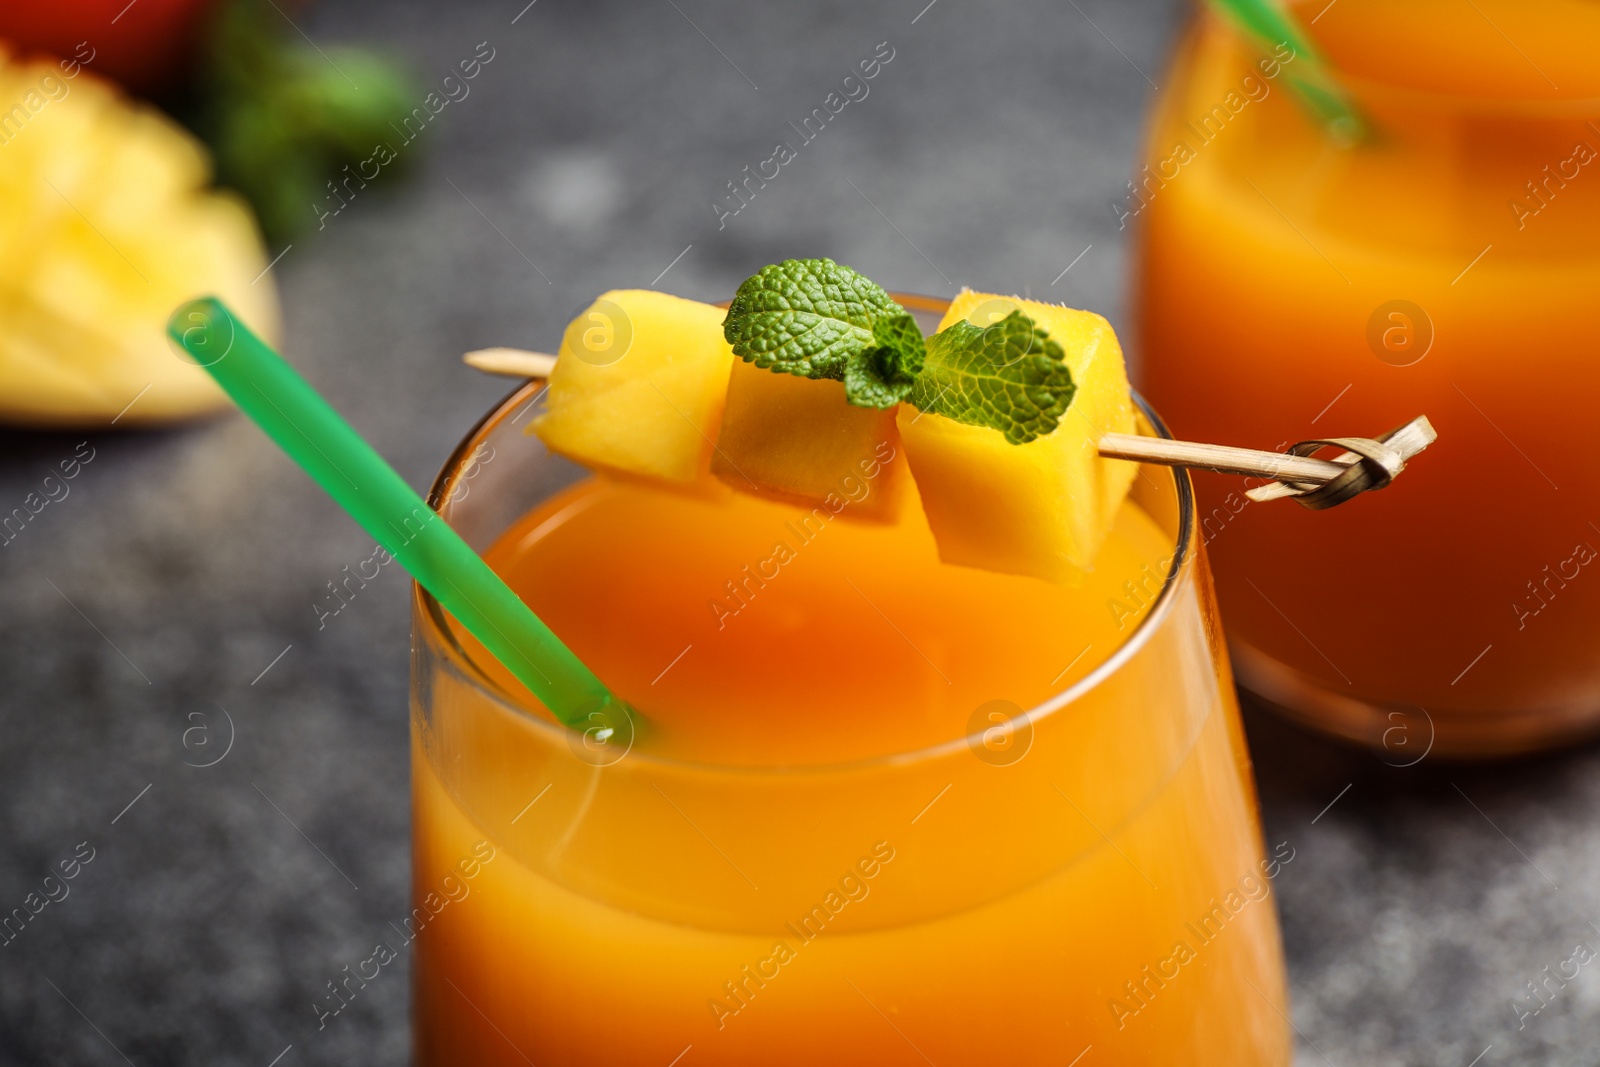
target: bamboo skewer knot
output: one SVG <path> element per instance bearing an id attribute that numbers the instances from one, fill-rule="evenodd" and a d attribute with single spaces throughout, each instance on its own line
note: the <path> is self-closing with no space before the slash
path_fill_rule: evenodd
<path id="1" fill-rule="evenodd" d="M 1302 481 L 1289 477 L 1280 478 L 1273 483 L 1247 492 L 1249 499 L 1260 501 L 1290 497 L 1310 510 L 1321 510 L 1337 506 L 1365 492 L 1386 487 L 1405 468 L 1407 460 L 1431 444 L 1438 436 L 1425 416 L 1374 438 L 1344 437 L 1301 441 L 1290 447 L 1285 454 L 1308 458 L 1328 447 L 1342 448 L 1346 452 L 1333 459 L 1345 469 L 1331 480 L 1322 483 Z"/>

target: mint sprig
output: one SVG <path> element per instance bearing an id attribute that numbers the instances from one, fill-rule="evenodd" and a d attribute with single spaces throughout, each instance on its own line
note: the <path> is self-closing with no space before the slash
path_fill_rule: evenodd
<path id="1" fill-rule="evenodd" d="M 1077 390 L 1060 344 L 1020 310 L 985 328 L 961 320 L 926 341 L 912 316 L 877 285 L 845 265 L 823 258 L 787 260 L 764 268 L 741 284 L 723 323 L 724 334 L 737 356 L 759 367 L 804 377 L 842 380 L 849 403 L 883 410 L 901 402 L 963 423 L 995 429 L 1016 445 L 1053 433 Z"/>
<path id="2" fill-rule="evenodd" d="M 808 378 L 826 378 L 844 381 L 848 401 L 859 406 L 888 409 L 908 396 L 924 359 L 925 342 L 913 318 L 881 288 L 850 268 L 825 258 L 789 260 L 766 267 L 741 284 L 724 321 L 724 334 L 737 356 L 760 367 Z"/>
<path id="3" fill-rule="evenodd" d="M 912 390 L 910 401 L 916 408 L 973 425 L 984 426 L 1000 431 L 1011 444 L 1022 444 L 1054 432 L 1077 390 L 1060 344 L 1020 310 L 985 328 L 964 320 L 955 323 L 928 340 L 926 363 Z"/>

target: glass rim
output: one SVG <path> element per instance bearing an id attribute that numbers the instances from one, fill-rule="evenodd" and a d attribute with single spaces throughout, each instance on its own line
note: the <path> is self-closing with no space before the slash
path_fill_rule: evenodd
<path id="1" fill-rule="evenodd" d="M 1169 615 L 1186 568 L 1195 556 L 1196 506 L 1191 478 L 1185 468 L 1164 468 L 1171 476 L 1178 505 L 1177 532 L 1172 559 L 1157 595 L 1131 635 L 1108 658 L 1083 677 L 1015 717 L 1014 723 L 1035 726 L 1070 706 L 1111 678 L 1147 644 Z M 935 744 L 843 762 L 788 765 L 746 765 L 711 763 L 630 751 L 612 767 L 633 761 L 662 769 L 723 776 L 768 778 L 836 775 L 912 765 L 959 754 L 984 734 L 981 729 Z M 443 651 L 454 672 L 477 693 L 542 732 L 548 732 L 551 742 L 565 742 L 572 729 L 547 716 L 490 677 L 457 639 L 437 598 L 412 580 L 414 618 L 429 628 L 423 639 Z M 484 438 L 544 388 L 545 379 L 534 377 L 511 391 L 474 424 L 450 453 L 430 487 L 426 503 L 437 512 L 454 491 L 454 480 Z M 1138 391 L 1129 390 L 1132 400 L 1157 437 L 1173 439 L 1165 423 Z M 935 313 L 947 309 L 949 299 L 891 293 L 904 307 Z"/>
<path id="2" fill-rule="evenodd" d="M 1341 68 L 1330 60 L 1326 63 L 1331 79 L 1359 102 L 1408 106 L 1418 110 L 1455 112 L 1464 116 L 1493 116 L 1531 119 L 1592 118 L 1600 114 L 1600 95 L 1540 97 L 1471 93 L 1404 85 L 1377 77 L 1362 76 Z M 1249 38 L 1212 11 L 1203 10 L 1199 16 L 1203 24 L 1249 46 Z"/>

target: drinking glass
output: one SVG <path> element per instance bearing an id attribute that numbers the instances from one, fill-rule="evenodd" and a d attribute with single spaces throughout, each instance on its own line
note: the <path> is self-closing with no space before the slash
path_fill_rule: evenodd
<path id="1" fill-rule="evenodd" d="M 412 698 L 414 851 L 415 1045 L 419 1065 L 470 1064 L 1073 1064 L 1286 1065 L 1290 1059 L 1285 982 L 1271 881 L 1294 856 L 1290 842 L 1265 850 L 1224 648 L 1186 475 L 1151 466 L 1136 480 L 1135 499 L 1172 540 L 1149 591 L 1154 603 L 1117 651 L 1086 677 L 1028 711 L 987 717 L 968 736 L 905 752 L 827 765 L 752 767 L 687 761 L 651 753 L 647 735 L 630 750 L 592 743 L 501 686 L 431 596 L 415 591 Z M 437 478 L 430 501 L 480 553 L 550 494 L 587 476 L 522 433 L 542 382 L 519 388 L 467 435 Z M 903 297 L 921 316 L 936 316 L 944 302 Z M 616 618 L 617 640 L 627 641 L 630 619 Z M 1165 432 L 1146 408 L 1146 432 Z"/>
<path id="2" fill-rule="evenodd" d="M 1600 580 L 1587 573 L 1600 542 L 1600 474 L 1581 431 L 1600 403 L 1600 376 L 1591 357 L 1600 271 L 1600 177 L 1594 175 L 1600 102 L 1551 65 L 1563 90 L 1540 78 L 1532 59 L 1489 30 L 1473 14 L 1437 18 L 1426 49 L 1409 50 L 1376 27 L 1378 18 L 1412 18 L 1392 5 L 1361 3 L 1329 9 L 1317 28 L 1363 68 L 1339 73 L 1374 132 L 1355 147 L 1338 147 L 1307 117 L 1286 82 L 1295 64 L 1267 56 L 1203 13 L 1180 44 L 1156 105 L 1142 168 L 1116 211 L 1138 233 L 1135 295 L 1140 384 L 1182 437 L 1270 448 L 1327 436 L 1372 436 L 1426 413 L 1440 438 L 1393 487 L 1327 512 L 1249 502 L 1236 480 L 1197 475 L 1199 533 L 1213 562 L 1234 664 L 1242 685 L 1309 726 L 1381 747 L 1386 760 L 1412 762 L 1428 752 L 1481 757 L 1545 747 L 1595 732 L 1600 713 Z M 1589 5 L 1535 5 L 1551 40 L 1580 35 L 1600 49 L 1600 23 Z"/>

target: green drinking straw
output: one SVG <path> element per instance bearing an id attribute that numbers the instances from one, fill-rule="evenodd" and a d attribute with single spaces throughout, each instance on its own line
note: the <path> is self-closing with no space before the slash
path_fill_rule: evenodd
<path id="1" fill-rule="evenodd" d="M 442 518 L 428 506 L 362 437 L 285 361 L 212 296 L 181 305 L 168 320 L 168 332 L 173 341 L 210 374 L 245 412 L 566 726 L 586 726 L 585 736 L 604 743 L 618 727 L 632 728 L 629 711 Z"/>
<path id="2" fill-rule="evenodd" d="M 1366 123 L 1350 101 L 1345 91 L 1331 75 L 1327 64 L 1297 19 L 1273 0 L 1209 0 L 1209 6 L 1226 20 L 1250 37 L 1260 46 L 1271 48 L 1281 43 L 1289 45 L 1295 53 L 1294 65 L 1285 71 L 1288 80 L 1303 103 L 1337 141 L 1351 145 L 1366 136 Z"/>

